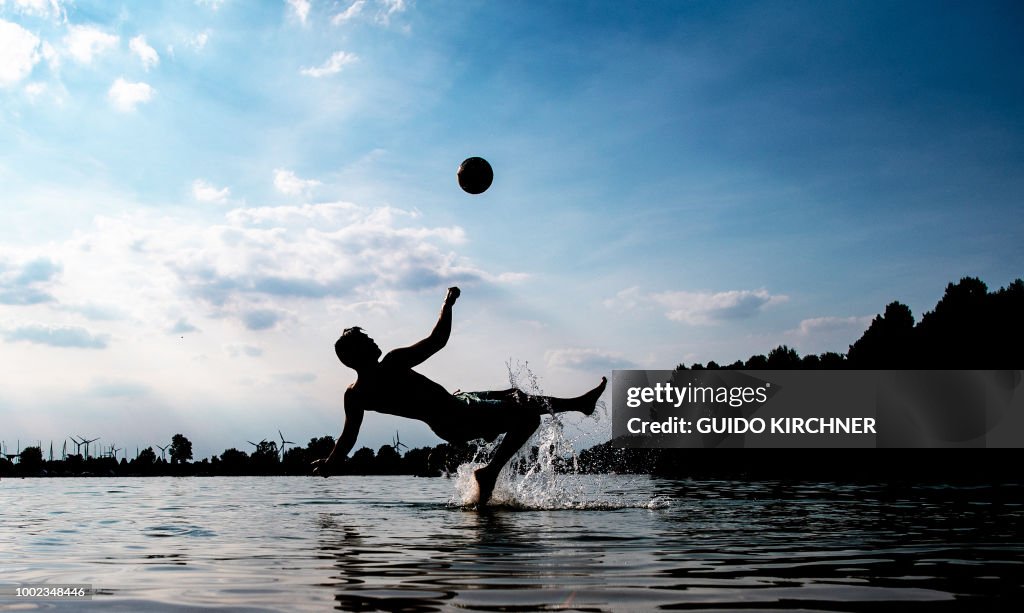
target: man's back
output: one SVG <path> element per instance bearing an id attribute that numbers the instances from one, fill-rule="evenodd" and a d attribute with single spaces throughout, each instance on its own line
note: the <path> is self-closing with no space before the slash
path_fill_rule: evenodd
<path id="1" fill-rule="evenodd" d="M 391 357 L 397 352 L 391 352 L 381 360 L 376 369 L 368 369 L 358 374 L 357 381 L 349 387 L 355 395 L 346 394 L 346 404 L 355 402 L 361 410 L 370 410 L 410 418 L 423 420 L 429 424 L 439 416 L 440 412 L 451 407 L 454 400 L 451 394 L 442 386 L 405 365 L 399 360 Z"/>

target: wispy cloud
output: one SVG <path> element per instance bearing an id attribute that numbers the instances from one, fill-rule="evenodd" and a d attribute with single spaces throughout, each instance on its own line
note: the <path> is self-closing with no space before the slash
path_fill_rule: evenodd
<path id="1" fill-rule="evenodd" d="M 335 74 L 341 71 L 344 66 L 357 61 L 358 57 L 353 53 L 342 51 L 337 51 L 330 56 L 324 63 L 317 67 L 312 67 L 301 69 L 301 74 L 315 78 L 319 78 Z"/>
<path id="2" fill-rule="evenodd" d="M 316 380 L 317 376 L 313 373 L 309 372 L 294 372 L 290 373 L 279 373 L 273 375 L 273 379 L 278 382 L 283 383 L 301 384 L 310 383 Z"/>
<path id="3" fill-rule="evenodd" d="M 27 15 L 48 18 L 54 18 L 60 21 L 66 19 L 66 14 L 62 0 L 9 0 L 9 4 L 15 12 Z M 4 1 L 0 0 L 0 8 L 8 4 Z"/>
<path id="4" fill-rule="evenodd" d="M 401 13 L 405 12 L 408 6 L 406 0 L 377 0 L 381 8 L 374 19 L 382 25 L 389 25 L 392 17 Z"/>
<path id="5" fill-rule="evenodd" d="M 155 49 L 147 44 L 145 37 L 142 35 L 138 35 L 130 40 L 129 45 L 130 51 L 139 58 L 145 70 L 147 71 L 159 64 L 159 56 Z"/>
<path id="6" fill-rule="evenodd" d="M 331 23 L 334 25 L 339 25 L 355 18 L 361 13 L 367 0 L 356 0 L 351 4 L 345 10 L 332 16 Z"/>
<path id="7" fill-rule="evenodd" d="M 131 82 L 119 77 L 111 86 L 108 92 L 108 98 L 115 109 L 121 112 L 130 112 L 135 110 L 139 104 L 149 102 L 155 94 L 155 90 L 148 84 L 144 82 Z"/>
<path id="8" fill-rule="evenodd" d="M 309 0 L 286 0 L 292 12 L 302 25 L 307 25 L 308 21 L 308 18 L 311 6 Z"/>
<path id="9" fill-rule="evenodd" d="M 206 29 L 187 39 L 186 44 L 195 51 L 198 52 L 202 51 L 206 46 L 212 34 L 211 30 Z"/>
<path id="10" fill-rule="evenodd" d="M 247 344 L 229 344 L 224 347 L 226 353 L 232 358 L 244 356 L 249 357 L 261 357 L 263 354 L 263 349 L 259 346 Z"/>
<path id="11" fill-rule="evenodd" d="M 333 15 L 330 22 L 334 25 L 341 25 L 360 18 L 368 20 L 385 27 L 391 25 L 392 18 L 405 12 L 409 6 L 406 0 L 374 0 L 373 5 L 368 4 L 367 0 L 355 0 L 342 11 Z M 375 9 L 369 7 L 375 5 Z"/>
<path id="12" fill-rule="evenodd" d="M 116 321 L 126 319 L 128 315 L 122 308 L 114 305 L 100 304 L 89 302 L 90 303 L 62 305 L 61 308 L 66 311 L 77 314 L 91 321 Z"/>
<path id="13" fill-rule="evenodd" d="M 595 348 L 564 348 L 545 351 L 545 360 L 548 366 L 552 367 L 585 371 L 609 371 L 607 370 L 634 368 L 636 364 L 619 353 Z"/>
<path id="14" fill-rule="evenodd" d="M 230 196 L 230 188 L 226 187 L 219 188 L 202 179 L 195 179 L 192 184 L 192 191 L 193 197 L 196 201 L 207 203 L 223 204 L 227 202 Z"/>
<path id="15" fill-rule="evenodd" d="M 199 6 L 203 6 L 211 10 L 215 11 L 219 10 L 225 3 L 225 0 L 195 0 L 195 4 Z"/>
<path id="16" fill-rule="evenodd" d="M 78 327 L 52 326 L 33 324 L 4 331 L 3 336 L 7 342 L 25 342 L 63 348 L 105 349 L 108 345 L 109 336 L 102 334 L 93 334 L 84 328 Z"/>
<path id="17" fill-rule="evenodd" d="M 292 171 L 285 169 L 276 169 L 274 172 L 274 187 L 280 192 L 287 195 L 300 195 L 307 192 L 314 187 L 321 185 L 320 181 L 312 179 L 301 179 Z"/>
<path id="18" fill-rule="evenodd" d="M 832 316 L 825 316 L 803 319 L 796 328 L 788 330 L 783 334 L 785 341 L 797 348 L 803 353 L 820 353 L 825 351 L 846 352 L 850 344 L 860 337 L 870 324 L 872 316 L 850 316 L 846 317 Z"/>
<path id="19" fill-rule="evenodd" d="M 605 306 L 619 310 L 631 310 L 644 307 L 662 308 L 667 319 L 695 325 L 701 325 L 730 320 L 746 319 L 754 316 L 765 308 L 787 301 L 788 297 L 784 295 L 773 295 L 765 289 L 749 290 L 734 290 L 719 292 L 705 292 L 672 291 L 645 293 L 635 287 L 620 291 L 614 298 L 605 301 Z"/>

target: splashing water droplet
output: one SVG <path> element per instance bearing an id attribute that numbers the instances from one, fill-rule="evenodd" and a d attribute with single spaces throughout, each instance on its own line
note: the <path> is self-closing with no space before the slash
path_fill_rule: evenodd
<path id="1" fill-rule="evenodd" d="M 665 509 L 672 503 L 669 498 L 640 494 L 632 496 L 623 491 L 621 478 L 616 483 L 614 493 L 601 475 L 585 475 L 580 471 L 574 443 L 590 433 L 585 432 L 575 439 L 567 438 L 560 415 L 552 413 L 543 419 L 538 429 L 501 471 L 490 501 L 491 505 L 520 509 L 615 509 L 632 508 Z M 474 474 L 477 469 L 483 467 L 502 440 L 500 436 L 492 442 L 476 441 L 479 449 L 473 459 L 459 466 L 453 480 L 454 490 L 449 505 L 467 507 L 475 505 L 479 497 L 479 489 Z M 544 396 L 537 378 L 525 362 L 514 365 L 507 363 L 510 385 L 531 395 Z M 596 429 L 600 415 L 606 413 L 603 403 L 599 403 L 600 411 L 595 411 L 592 420 Z M 635 479 L 647 479 L 644 474 Z"/>

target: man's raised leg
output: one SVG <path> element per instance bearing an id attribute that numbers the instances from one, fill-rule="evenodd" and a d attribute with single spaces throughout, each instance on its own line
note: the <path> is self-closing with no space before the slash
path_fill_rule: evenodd
<path id="1" fill-rule="evenodd" d="M 525 406 L 540 415 L 574 411 L 581 412 L 589 416 L 595 411 L 597 401 L 605 389 L 607 382 L 606 377 L 602 377 L 601 382 L 593 389 L 579 396 L 571 398 L 563 398 L 547 396 L 533 396 L 517 390 L 511 390 L 514 398 L 520 405 Z"/>
<path id="2" fill-rule="evenodd" d="M 510 409 L 525 407 L 529 410 L 520 423 L 506 432 L 504 437 L 490 463 L 474 472 L 480 491 L 478 505 L 483 506 L 489 501 L 499 474 L 502 468 L 529 439 L 540 425 L 540 416 L 554 412 L 578 411 L 590 416 L 594 411 L 598 399 L 606 387 L 607 379 L 603 377 L 598 386 L 580 396 L 572 398 L 562 398 L 530 395 L 515 389 L 507 391 L 508 400 L 518 405 Z"/>

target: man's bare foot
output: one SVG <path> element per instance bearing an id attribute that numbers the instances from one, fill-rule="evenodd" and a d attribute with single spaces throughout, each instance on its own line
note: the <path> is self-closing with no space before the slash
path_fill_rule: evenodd
<path id="1" fill-rule="evenodd" d="M 494 489 L 498 474 L 487 466 L 476 470 L 474 474 L 478 484 L 479 490 L 478 506 L 482 507 L 487 505 L 490 499 Z"/>
<path id="2" fill-rule="evenodd" d="M 596 403 L 603 392 L 607 384 L 607 377 L 602 377 L 600 384 L 596 387 L 579 398 L 583 401 L 584 409 L 581 411 L 588 416 L 592 415 L 596 408 Z"/>

